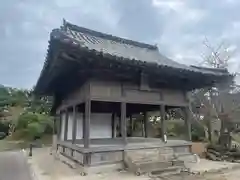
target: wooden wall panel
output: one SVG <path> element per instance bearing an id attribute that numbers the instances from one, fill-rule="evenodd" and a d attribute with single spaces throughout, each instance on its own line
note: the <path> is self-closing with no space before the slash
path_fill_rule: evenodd
<path id="1" fill-rule="evenodd" d="M 184 91 L 176 90 L 166 89 L 162 89 L 163 100 L 166 102 L 168 102 L 170 104 L 180 104 L 187 103 L 186 98 L 183 92 Z"/>
<path id="2" fill-rule="evenodd" d="M 84 101 L 86 97 L 91 97 L 93 100 L 118 101 L 120 102 L 126 100 L 129 104 L 132 100 L 133 103 L 140 103 L 144 104 L 144 102 L 154 104 L 159 104 L 163 103 L 167 105 L 172 105 L 181 106 L 187 104 L 187 100 L 185 95 L 184 95 L 183 91 L 179 90 L 149 88 L 148 90 L 141 90 L 140 86 L 137 84 L 126 83 L 122 84 L 121 82 L 108 82 L 95 80 L 91 80 L 86 82 L 83 86 L 77 89 L 70 94 L 63 100 L 62 105 L 67 106 L 75 103 Z"/>
<path id="3" fill-rule="evenodd" d="M 161 94 L 157 92 L 146 91 L 134 90 L 125 90 L 125 96 L 128 100 L 132 100 L 134 101 L 138 100 L 139 102 L 139 100 L 144 101 L 160 101 L 161 99 Z"/>
<path id="4" fill-rule="evenodd" d="M 121 98 L 122 91 L 121 88 L 121 84 L 117 82 L 108 82 L 96 81 L 92 81 L 90 82 L 91 86 L 91 96 L 94 97 L 100 97 L 117 98 Z"/>

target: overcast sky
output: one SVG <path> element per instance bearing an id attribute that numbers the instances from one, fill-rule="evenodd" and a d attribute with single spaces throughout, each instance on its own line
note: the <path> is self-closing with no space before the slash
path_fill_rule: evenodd
<path id="1" fill-rule="evenodd" d="M 236 71 L 240 64 L 240 0 L 6 0 L 1 2 L 0 7 L 0 84 L 23 88 L 31 88 L 36 82 L 43 65 L 47 50 L 49 35 L 52 29 L 60 26 L 63 18 L 78 25 L 119 36 L 158 45 L 160 52 L 182 63 L 189 64 L 195 64 L 201 61 L 201 55 L 206 49 L 203 44 L 205 36 L 208 38 L 210 43 L 215 46 L 224 41 L 230 52 L 234 52 L 230 64 L 231 71 Z"/>

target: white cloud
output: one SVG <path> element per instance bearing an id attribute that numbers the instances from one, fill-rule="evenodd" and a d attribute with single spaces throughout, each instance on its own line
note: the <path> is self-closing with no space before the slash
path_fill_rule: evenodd
<path id="1" fill-rule="evenodd" d="M 177 0 L 167 0 L 169 1 L 161 0 L 153 0 L 153 5 L 159 8 L 160 12 L 159 10 L 160 15 L 163 11 L 164 12 L 169 15 L 173 14 L 175 19 L 175 20 L 179 22 L 179 20 L 183 23 L 191 21 L 196 21 L 200 20 L 204 17 L 205 13 L 205 11 L 198 9 L 190 8 L 187 3 L 187 1 Z M 169 21 L 170 23 L 172 22 L 170 21 Z"/>
<path id="2" fill-rule="evenodd" d="M 223 41 L 228 42 L 228 52 L 234 52 L 230 65 L 232 71 L 237 71 L 240 64 L 239 60 L 240 56 L 238 52 L 240 47 L 240 18 L 239 14 L 240 0 L 221 0 L 216 3 L 215 1 L 183 0 L 101 0 L 57 0 L 25 1 L 9 0 L 2 3 L 0 9 L 0 58 L 5 60 L 0 62 L 0 83 L 11 84 L 20 87 L 31 87 L 36 81 L 38 77 L 45 58 L 49 34 L 52 29 L 60 26 L 64 18 L 78 25 L 119 36 L 129 37 L 128 38 L 153 44 L 157 43 L 161 52 L 166 55 L 182 63 L 189 64 L 196 64 L 201 61 L 201 54 L 204 50 L 203 41 L 206 36 L 214 46 Z M 13 64 L 19 66 L 13 77 L 6 69 L 12 68 Z"/>
<path id="3" fill-rule="evenodd" d="M 165 10 L 169 10 L 180 11 L 183 9 L 184 9 L 185 5 L 184 1 L 178 0 L 167 0 L 169 1 L 161 0 L 154 0 L 152 1 L 153 5 Z"/>
<path id="4" fill-rule="evenodd" d="M 239 0 L 224 0 L 224 3 L 230 5 L 235 5 L 239 4 Z"/>

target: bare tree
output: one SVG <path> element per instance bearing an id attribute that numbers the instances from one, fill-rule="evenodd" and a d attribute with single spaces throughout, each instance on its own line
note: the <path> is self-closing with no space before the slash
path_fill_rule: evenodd
<path id="1" fill-rule="evenodd" d="M 195 119 L 199 120 L 201 119 L 205 128 L 207 131 L 209 141 L 212 142 L 212 138 L 213 126 L 214 124 L 214 128 L 219 127 L 214 130 L 217 130 L 219 134 L 219 128 L 221 129 L 221 133 L 225 132 L 224 131 L 224 122 L 235 117 L 230 115 L 236 113 L 240 107 L 240 100 L 234 103 L 232 103 L 234 96 L 238 91 L 240 89 L 230 77 L 229 82 L 225 82 L 225 84 L 217 85 L 214 87 L 202 89 L 193 92 L 192 101 L 194 106 L 199 108 L 191 108 L 194 115 Z M 210 44 L 206 37 L 203 43 L 206 49 L 204 54 L 202 54 L 203 61 L 200 63 L 212 68 L 225 69 L 229 68 L 229 62 L 234 52 L 229 51 L 228 47 L 226 47 L 226 43 L 222 42 L 217 46 L 215 47 Z M 233 77 L 238 74 L 234 73 Z"/>

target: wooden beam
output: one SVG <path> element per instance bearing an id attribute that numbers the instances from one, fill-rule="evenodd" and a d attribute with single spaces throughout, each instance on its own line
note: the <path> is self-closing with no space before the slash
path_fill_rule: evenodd
<path id="1" fill-rule="evenodd" d="M 84 148 L 89 148 L 90 144 L 90 125 L 91 109 L 91 102 L 88 98 L 85 102 L 85 107 L 84 118 L 83 129 L 84 135 L 83 133 Z"/>
<path id="2" fill-rule="evenodd" d="M 75 144 L 76 140 L 77 125 L 77 107 L 75 106 L 73 106 L 73 116 L 72 131 L 72 144 Z"/>
<path id="3" fill-rule="evenodd" d="M 126 119 L 126 104 L 125 102 L 121 102 L 121 134 L 124 145 L 125 144 L 127 140 L 127 129 L 126 124 L 127 126 Z"/>
<path id="4" fill-rule="evenodd" d="M 67 139 L 68 133 L 68 122 L 69 114 L 68 109 L 66 109 L 65 114 L 65 121 L 64 134 L 64 141 L 68 140 Z"/>

